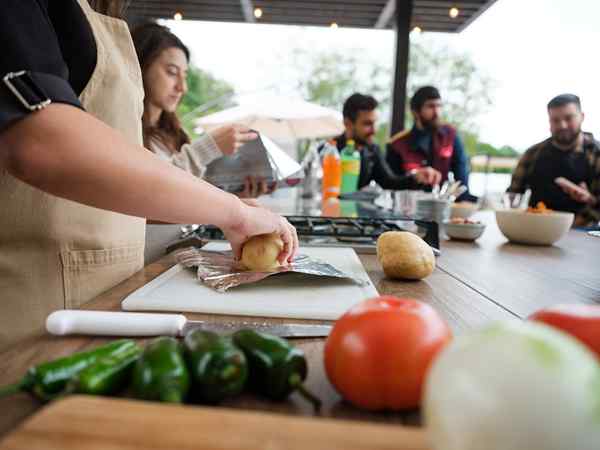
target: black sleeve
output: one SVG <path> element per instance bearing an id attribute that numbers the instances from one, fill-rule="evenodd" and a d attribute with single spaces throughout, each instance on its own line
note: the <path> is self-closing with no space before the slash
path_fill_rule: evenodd
<path id="1" fill-rule="evenodd" d="M 386 161 L 392 172 L 398 175 L 405 175 L 403 168 L 403 162 L 402 157 L 398 154 L 392 149 L 390 144 L 386 144 Z"/>
<path id="2" fill-rule="evenodd" d="M 0 132 L 12 122 L 22 118 L 31 112 L 15 95 L 9 88 L 4 80 L 6 74 L 24 71 L 30 72 L 31 79 L 21 77 L 13 78 L 12 83 L 31 104 L 46 97 L 55 102 L 66 103 L 81 107 L 79 100 L 69 82 L 69 70 L 62 55 L 56 32 L 48 14 L 48 0 L 1 0 L 0 5 L 0 42 L 2 43 L 0 51 Z"/>
<path id="3" fill-rule="evenodd" d="M 413 177 L 409 175 L 398 175 L 392 172 L 392 171 L 384 159 L 378 148 L 372 152 L 372 156 L 374 159 L 373 174 L 373 178 L 382 188 L 394 190 L 413 189 L 416 187 L 416 183 Z"/>

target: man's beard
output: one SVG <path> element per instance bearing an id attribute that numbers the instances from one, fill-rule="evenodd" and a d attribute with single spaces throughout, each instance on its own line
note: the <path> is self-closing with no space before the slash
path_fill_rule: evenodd
<path id="1" fill-rule="evenodd" d="M 421 124 L 425 130 L 434 131 L 438 129 L 441 123 L 439 117 L 436 117 L 430 120 L 426 120 L 421 117 L 420 120 Z"/>
<path id="2" fill-rule="evenodd" d="M 372 135 L 367 136 L 366 139 L 364 139 L 356 135 L 355 134 L 354 139 L 356 145 L 362 147 L 371 145 L 370 144 L 369 139 Z"/>
<path id="3" fill-rule="evenodd" d="M 576 142 L 581 132 L 580 126 L 577 131 L 573 132 L 570 130 L 561 130 L 555 133 L 554 133 L 552 137 L 554 141 L 560 145 L 565 147 L 569 147 L 573 146 Z"/>

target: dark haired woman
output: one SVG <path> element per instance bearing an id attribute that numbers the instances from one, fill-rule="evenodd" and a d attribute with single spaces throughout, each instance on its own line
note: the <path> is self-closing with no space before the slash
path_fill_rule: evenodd
<path id="1" fill-rule="evenodd" d="M 286 244 L 279 260 L 289 260 L 297 249 L 297 237 L 294 229 L 285 219 L 262 208 L 254 207 L 164 162 L 142 147 L 143 88 L 140 69 L 126 22 L 98 13 L 118 10 L 119 4 L 105 0 L 91 1 L 96 10 L 85 0 L 3 0 L 0 5 L 0 167 L 0 348 L 41 330 L 48 312 L 65 307 L 76 307 L 120 282 L 141 268 L 143 264 L 145 217 L 174 223 L 211 223 L 221 227 L 237 255 L 249 236 L 271 232 L 278 232 Z"/>
<path id="2" fill-rule="evenodd" d="M 176 109 L 188 89 L 186 80 L 190 55 L 188 48 L 167 27 L 154 23 L 146 23 L 132 29 L 132 36 L 140 64 L 145 92 L 143 122 L 144 142 L 146 147 L 162 158 L 198 177 L 203 177 L 207 165 L 224 154 L 231 155 L 245 142 L 256 139 L 256 134 L 243 125 L 233 124 L 203 134 L 192 142 L 177 118 Z M 246 197 L 255 197 L 268 191 L 264 181 L 257 182 L 252 178 L 247 178 L 245 189 L 239 196 Z"/>

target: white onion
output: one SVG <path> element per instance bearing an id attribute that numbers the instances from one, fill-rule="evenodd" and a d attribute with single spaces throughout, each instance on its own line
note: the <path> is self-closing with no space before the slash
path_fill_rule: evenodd
<path id="1" fill-rule="evenodd" d="M 424 413 L 429 439 L 434 450 L 600 450 L 600 365 L 592 353 L 570 336 L 545 325 L 528 322 L 515 321 L 497 324 L 477 332 L 457 338 L 446 347 L 435 360 L 426 380 Z"/>

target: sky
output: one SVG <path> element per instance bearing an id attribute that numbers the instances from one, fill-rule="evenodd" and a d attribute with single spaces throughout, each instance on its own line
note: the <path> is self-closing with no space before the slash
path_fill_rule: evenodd
<path id="1" fill-rule="evenodd" d="M 596 25 L 600 12 L 600 0 L 498 0 L 495 4 L 460 34 L 422 33 L 411 38 L 428 40 L 458 52 L 469 54 L 479 69 L 494 79 L 493 103 L 487 113 L 478 120 L 480 139 L 496 146 L 510 145 L 521 151 L 549 136 L 546 103 L 558 93 L 571 92 L 580 96 L 586 117 L 583 128 L 600 136 L 600 58 L 596 50 L 600 42 L 600 28 Z M 394 50 L 394 33 L 388 30 L 338 29 L 268 25 L 198 22 L 184 20 L 165 22 L 191 48 L 193 64 L 230 82 L 239 93 L 254 93 L 274 87 L 284 94 L 293 95 L 289 80 L 293 78 L 289 48 L 300 47 L 308 49 L 329 47 L 348 52 L 364 52 L 391 67 Z"/>

